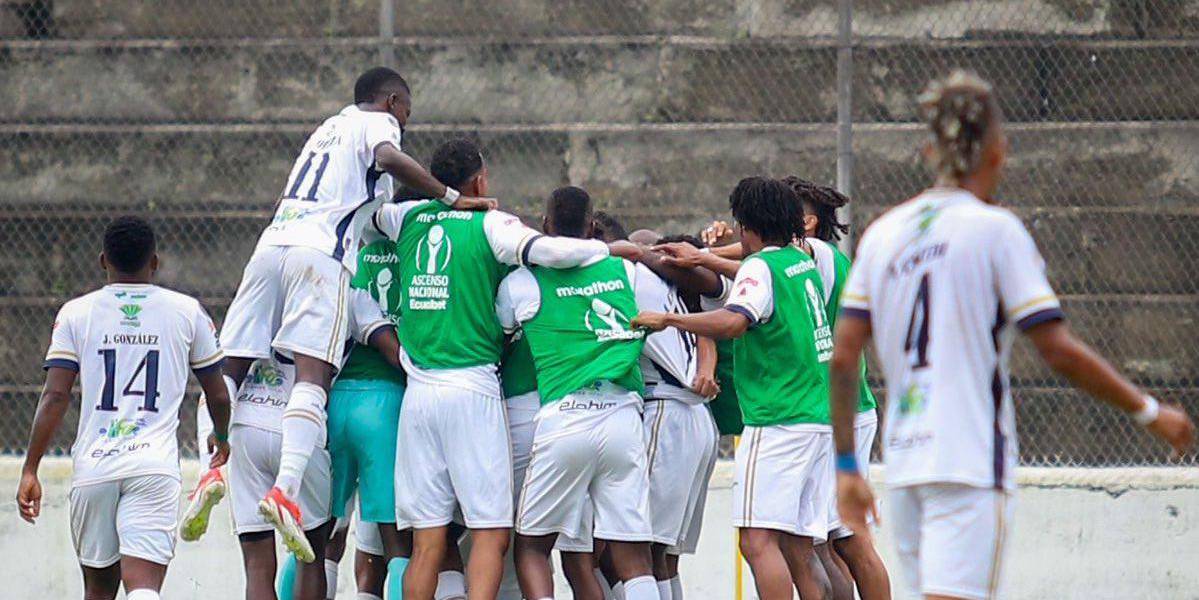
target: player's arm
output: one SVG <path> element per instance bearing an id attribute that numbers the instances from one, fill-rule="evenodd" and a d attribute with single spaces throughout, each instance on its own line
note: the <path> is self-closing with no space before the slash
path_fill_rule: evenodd
<path id="1" fill-rule="evenodd" d="M 717 274 L 731 278 L 735 277 L 741 265 L 740 261 L 719 256 L 710 251 L 705 252 L 688 244 L 678 242 L 654 246 L 653 251 L 663 254 L 662 260 L 667 264 L 683 268 L 703 267 Z"/>
<path id="2" fill-rule="evenodd" d="M 36 411 L 31 429 L 30 440 L 23 466 L 17 494 L 17 501 L 20 514 L 23 519 L 31 523 L 40 515 L 42 488 L 37 474 L 41 461 L 62 421 L 71 401 L 71 389 L 74 383 L 78 369 L 77 364 L 74 368 L 54 366 L 48 368 L 44 387 Z"/>
<path id="3" fill-rule="evenodd" d="M 657 331 L 672 327 L 693 333 L 699 336 L 722 340 L 740 337 L 747 331 L 751 323 L 749 317 L 729 307 L 727 308 L 692 314 L 661 313 L 655 312 L 641 312 L 632 322 L 632 326 Z"/>
<path id="4" fill-rule="evenodd" d="M 218 362 L 211 366 L 193 371 L 204 393 L 206 408 L 213 422 L 213 432 L 207 441 L 208 451 L 212 457 L 209 468 L 218 468 L 226 463 L 229 455 L 228 435 L 231 412 L 231 400 Z"/>
<path id="5" fill-rule="evenodd" d="M 370 346 L 380 352 L 384 358 L 390 365 L 398 370 L 403 370 L 399 358 L 401 345 L 399 341 L 397 332 L 395 326 L 387 326 L 385 327 L 380 327 L 370 334 L 368 342 Z"/>
<path id="6" fill-rule="evenodd" d="M 1053 370 L 1068 379 L 1072 384 L 1096 398 L 1132 415 L 1135 420 L 1172 447 L 1180 454 L 1189 450 L 1194 445 L 1195 429 L 1190 417 L 1178 407 L 1162 404 L 1139 389 L 1089 346 L 1075 337 L 1063 320 L 1058 319 L 1036 324 L 1025 330 L 1040 355 Z"/>
<path id="7" fill-rule="evenodd" d="M 864 533 L 867 527 L 866 514 L 871 514 L 878 523 L 879 517 L 871 488 L 860 472 L 866 465 L 858 465 L 856 460 L 854 428 L 856 412 L 859 400 L 862 355 L 871 335 L 871 326 L 869 318 L 843 312 L 837 321 L 834 337 L 833 354 L 829 367 L 830 379 L 830 403 L 836 458 L 838 511 L 844 523 L 855 532 Z"/>
<path id="8" fill-rule="evenodd" d="M 480 198 L 461 196 L 458 191 L 441 183 L 418 162 L 391 143 L 382 143 L 375 147 L 375 163 L 377 168 L 392 175 L 401 183 L 458 210 L 488 210 L 498 206 L 494 198 Z"/>
<path id="9" fill-rule="evenodd" d="M 484 220 L 484 231 L 495 258 L 501 263 L 516 266 L 538 265 L 553 268 L 569 268 L 578 266 L 597 257 L 609 255 L 609 246 L 601 241 L 544 235 L 526 226 L 514 215 L 497 211 L 489 213 Z"/>
<path id="10" fill-rule="evenodd" d="M 210 468 L 220 467 L 227 461 L 229 453 L 228 437 L 231 408 L 230 388 L 226 384 L 222 374 L 223 353 L 217 341 L 215 326 L 206 311 L 197 301 L 194 308 L 193 323 L 193 336 L 189 359 L 189 365 L 199 382 L 204 392 L 208 412 L 213 422 L 213 432 L 208 441 L 208 450 L 212 456 Z"/>
<path id="11" fill-rule="evenodd" d="M 719 394 L 721 390 L 716 378 L 715 371 L 717 364 L 717 352 L 715 342 L 712 338 L 700 336 L 697 341 L 697 369 L 696 376 L 691 386 L 692 391 L 706 398 L 710 398 Z"/>
<path id="12" fill-rule="evenodd" d="M 667 262 L 663 254 L 652 250 L 648 250 L 641 253 L 638 261 L 662 278 L 673 283 L 677 288 L 685 293 L 696 294 L 711 297 L 718 296 L 722 290 L 722 283 L 719 276 L 714 272 L 702 266 L 684 267 Z"/>

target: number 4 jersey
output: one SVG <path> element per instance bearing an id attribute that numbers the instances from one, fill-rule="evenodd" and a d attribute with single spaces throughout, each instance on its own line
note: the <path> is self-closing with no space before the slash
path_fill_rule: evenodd
<path id="1" fill-rule="evenodd" d="M 70 301 L 62 307 L 55 322 L 45 366 L 71 369 L 79 372 L 82 400 L 78 430 L 73 448 L 73 487 L 149 474 L 161 474 L 179 478 L 179 462 L 176 432 L 189 372 L 219 367 L 222 357 L 212 321 L 196 299 L 155 285 L 110 285 Z"/>
<path id="2" fill-rule="evenodd" d="M 842 300 L 842 317 L 869 318 L 887 386 L 888 403 L 883 442 L 888 484 L 895 487 L 944 482 L 976 486 L 1012 488 L 1017 451 L 1013 408 L 1008 385 L 1008 358 L 1015 324 L 1023 330 L 1040 323 L 1062 318 L 1059 303 L 1046 278 L 1044 264 L 1031 237 L 1016 216 L 958 189 L 932 189 L 880 217 L 863 236 Z"/>

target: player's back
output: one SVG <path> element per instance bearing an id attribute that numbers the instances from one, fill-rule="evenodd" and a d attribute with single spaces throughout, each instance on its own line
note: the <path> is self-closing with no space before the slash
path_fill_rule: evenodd
<path id="1" fill-rule="evenodd" d="M 884 446 L 889 484 L 899 486 L 933 482 L 954 482 L 983 487 L 1011 485 L 1016 456 L 1014 416 L 1008 386 L 1007 359 L 1012 339 L 1011 324 L 1057 308 L 1057 301 L 1044 278 L 1041 258 L 1019 219 L 1007 210 L 988 205 L 961 189 L 932 189 L 883 215 L 864 235 L 842 305 L 849 314 L 868 312 L 887 385 L 888 415 Z"/>
<path id="2" fill-rule="evenodd" d="M 260 238 L 260 246 L 305 246 L 320 250 L 340 261 L 352 272 L 356 266 L 355 260 L 361 230 L 377 207 L 392 196 L 392 177 L 375 168 L 374 153 L 377 146 L 388 142 L 400 148 L 400 129 L 397 121 L 387 113 L 362 110 L 352 104 L 326 120 L 310 135 L 294 163 L 282 192 L 272 221 Z"/>
<path id="3" fill-rule="evenodd" d="M 79 369 L 82 396 L 80 419 L 72 454 L 74 465 L 74 486 L 147 474 L 180 475 L 176 435 L 178 415 L 187 384 L 189 371 L 218 366 L 222 355 L 216 344 L 213 324 L 195 298 L 149 284 L 130 285 L 112 284 L 64 304 L 56 322 L 46 365 Z"/>

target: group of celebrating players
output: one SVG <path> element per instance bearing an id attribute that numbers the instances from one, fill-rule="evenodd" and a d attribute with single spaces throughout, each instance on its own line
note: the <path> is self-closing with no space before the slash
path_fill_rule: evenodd
<path id="1" fill-rule="evenodd" d="M 21 516 L 31 522 L 40 514 L 42 491 L 36 472 L 80 380 L 82 399 L 70 500 L 71 529 L 88 599 L 115 598 L 122 583 L 130 600 L 157 599 L 177 537 L 195 541 L 206 532 L 212 508 L 228 494 L 245 566 L 246 598 L 333 598 L 350 520 L 355 520 L 357 598 L 379 598 L 543 600 L 554 596 L 551 554 L 556 548 L 575 599 L 682 600 L 678 557 L 695 552 L 720 433 L 739 433 L 731 516 L 761 599 L 889 599 L 891 582 L 869 534 L 876 503 L 864 476 L 878 421 L 864 373 L 863 349 L 873 336 L 889 398 L 883 444 L 900 568 L 910 589 L 931 598 L 992 598 L 998 594 L 1017 455 L 1006 362 L 1015 328 L 1026 333 L 1049 365 L 1095 396 L 1124 410 L 1180 451 L 1190 447 L 1194 429 L 1186 414 L 1141 392 L 1070 334 L 1034 243 L 1017 217 L 992 203 L 1006 151 L 998 105 L 989 84 L 961 71 L 933 83 L 920 98 L 937 185 L 880 217 L 862 237 L 855 266 L 834 245 L 847 230 L 836 218 L 846 196 L 798 177 L 742 179 L 728 197 L 735 228 L 717 221 L 698 238 L 626 229 L 577 186 L 550 192 L 539 232 L 495 208 L 483 152 L 466 138 L 447 141 L 434 152 L 428 172 L 400 149 L 412 102 L 407 82 L 392 69 L 373 68 L 357 79 L 354 103 L 324 122 L 304 143 L 219 332 L 196 299 L 151 284 L 158 262 L 154 232 L 144 220 L 124 216 L 108 225 L 101 260 L 109 285 L 66 303 L 57 315 L 46 360 L 47 375 L 17 496 Z M 181 483 L 176 432 L 189 369 L 203 387 L 200 444 L 205 472 L 179 518 Z M 277 574 L 275 535 L 295 557 Z M 728 589 L 709 589 L 702 597 L 727 598 Z"/>

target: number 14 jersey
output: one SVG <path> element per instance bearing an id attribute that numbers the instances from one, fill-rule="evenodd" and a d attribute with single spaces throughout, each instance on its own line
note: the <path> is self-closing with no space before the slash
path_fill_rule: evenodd
<path id="1" fill-rule="evenodd" d="M 79 486 L 149 474 L 160 474 L 179 478 L 177 431 L 180 409 L 190 371 L 218 368 L 223 356 L 217 342 L 214 325 L 198 301 L 192 297 L 152 285 L 110 285 L 70 301 L 61 308 L 55 321 L 45 366 L 66 368 L 79 372 L 82 402 L 76 439 L 72 447 L 73 469 L 72 486 Z"/>
<path id="2" fill-rule="evenodd" d="M 933 188 L 880 217 L 864 234 L 842 299 L 842 316 L 869 319 L 886 382 L 888 399 L 883 443 L 888 485 L 895 487 L 941 482 L 1012 489 L 1017 455 L 1014 412 L 1008 384 L 1008 361 L 1015 325 L 1023 330 L 1043 322 L 1063 318 L 1058 301 L 1045 276 L 1044 263 L 1031 236 L 1014 213 L 985 203 L 961 189 Z"/>

